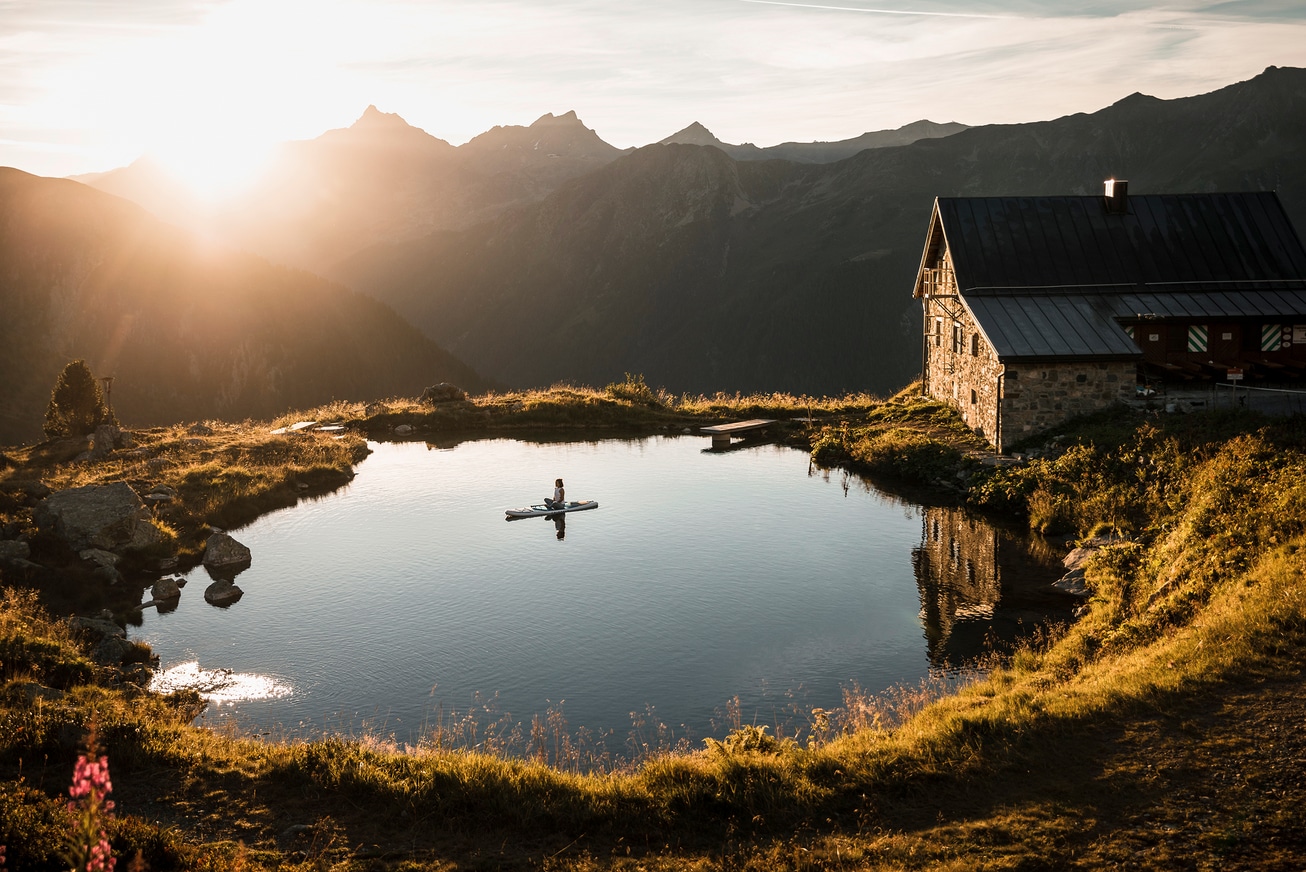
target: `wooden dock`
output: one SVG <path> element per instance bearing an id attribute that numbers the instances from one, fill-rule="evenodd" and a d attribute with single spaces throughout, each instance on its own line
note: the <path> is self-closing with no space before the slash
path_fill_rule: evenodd
<path id="1" fill-rule="evenodd" d="M 745 421 L 705 427 L 701 428 L 701 432 L 712 436 L 712 448 L 724 448 L 729 447 L 732 436 L 743 436 L 750 433 L 763 431 L 771 425 L 777 422 L 772 419 L 753 419 Z"/>

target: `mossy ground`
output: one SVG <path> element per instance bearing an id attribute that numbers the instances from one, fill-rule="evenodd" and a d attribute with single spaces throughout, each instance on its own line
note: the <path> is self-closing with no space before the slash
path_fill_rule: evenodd
<path id="1" fill-rule="evenodd" d="M 537 761 L 429 747 L 400 753 L 382 736 L 283 741 L 216 733 L 187 725 L 190 700 L 160 698 L 120 684 L 112 671 L 87 672 L 80 644 L 24 594 L 8 594 L 0 613 L 5 686 L 0 692 L 0 838 L 9 844 L 9 868 L 52 868 L 61 836 L 61 798 L 83 730 L 93 721 L 110 759 L 120 812 L 111 830 L 116 850 L 160 869 L 806 869 L 1301 868 L 1306 857 L 1306 733 L 1306 454 L 1302 422 L 1204 416 L 1158 419 L 1127 416 L 1083 422 L 1028 464 L 1006 467 L 976 465 L 966 436 L 942 411 L 903 397 L 895 405 L 837 412 L 849 420 L 813 440 L 847 464 L 883 455 L 858 448 L 859 437 L 924 420 L 926 436 L 898 436 L 889 450 L 899 475 L 951 481 L 962 470 L 971 500 L 1041 523 L 1045 516 L 1077 537 L 1108 529 L 1128 538 L 1089 563 L 1092 598 L 1085 614 L 1062 634 L 1025 646 L 982 679 L 949 696 L 849 697 L 830 722 L 839 725 L 786 743 L 747 728 L 702 751 L 653 754 L 617 770 L 588 776 Z M 33 697 L 32 682 L 65 691 L 61 698 Z"/>

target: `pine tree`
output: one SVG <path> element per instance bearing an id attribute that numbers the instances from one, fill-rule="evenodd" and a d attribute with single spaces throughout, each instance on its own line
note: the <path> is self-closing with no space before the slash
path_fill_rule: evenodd
<path id="1" fill-rule="evenodd" d="M 108 422 L 109 416 L 98 383 L 83 360 L 74 360 L 66 366 L 56 382 L 45 417 L 44 430 L 47 437 L 80 436 L 92 433 L 99 424 Z"/>

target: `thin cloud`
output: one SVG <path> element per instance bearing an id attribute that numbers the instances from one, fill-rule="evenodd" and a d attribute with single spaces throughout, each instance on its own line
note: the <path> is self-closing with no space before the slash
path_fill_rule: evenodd
<path id="1" fill-rule="evenodd" d="M 996 19 L 1000 20 L 1016 18 L 1015 16 L 969 13 L 914 10 L 900 10 L 813 4 L 790 2 L 786 0 L 738 0 L 738 2 L 772 6 L 780 6 L 809 9 L 842 11 L 885 15 L 916 16 L 973 19 Z"/>

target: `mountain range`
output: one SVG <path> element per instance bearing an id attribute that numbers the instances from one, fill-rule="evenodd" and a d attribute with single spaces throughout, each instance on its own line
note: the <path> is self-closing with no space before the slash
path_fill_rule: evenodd
<path id="1" fill-rule="evenodd" d="M 354 255 L 333 274 L 352 286 L 388 302 L 444 346 L 489 376 L 517 385 L 567 379 L 601 384 L 632 371 L 675 391 L 785 390 L 794 392 L 891 391 L 919 372 L 919 307 L 910 294 L 935 196 L 1090 194 L 1100 192 L 1105 178 L 1127 178 L 1134 193 L 1276 190 L 1299 228 L 1306 214 L 1306 70 L 1271 68 L 1251 80 L 1198 96 L 1164 101 L 1136 93 L 1100 111 L 1036 123 L 972 127 L 949 136 L 866 150 L 831 164 L 809 164 L 778 160 L 740 161 L 712 145 L 658 144 L 636 150 L 565 184 L 539 203 L 516 207 L 483 224 L 375 247 Z"/>
<path id="2" fill-rule="evenodd" d="M 415 395 L 426 385 L 447 380 L 475 390 L 488 384 L 382 303 L 306 272 L 273 265 L 261 258 L 216 245 L 154 217 L 139 206 L 73 181 L 38 177 L 0 167 L 0 366 L 0 445 L 37 438 L 55 380 L 68 360 L 85 359 L 96 376 L 113 376 L 111 401 L 118 418 L 131 427 L 213 418 L 269 417 L 339 399 L 368 400 L 394 395 Z"/>
<path id="3" fill-rule="evenodd" d="M 868 132 L 852 139 L 830 142 L 786 142 L 775 146 L 759 147 L 749 143 L 737 145 L 722 142 L 698 121 L 662 140 L 658 144 L 684 144 L 716 147 L 736 160 L 754 160 L 779 159 L 802 163 L 829 163 L 844 159 L 866 149 L 905 145 L 921 140 L 945 137 L 967 129 L 967 125 L 952 122 L 940 124 L 926 120 L 920 120 L 896 129 Z"/>
<path id="4" fill-rule="evenodd" d="M 273 260 L 328 275 L 338 261 L 375 243 L 408 241 L 437 231 L 463 229 L 488 220 L 513 207 L 538 202 L 571 179 L 583 176 L 629 152 L 606 143 L 572 112 L 544 115 L 529 126 L 497 126 L 457 147 L 405 122 L 401 117 L 370 106 L 351 127 L 328 131 L 315 139 L 285 143 L 278 148 L 255 180 L 211 205 L 200 200 L 149 157 L 119 170 L 75 177 L 79 181 L 139 203 L 165 220 L 213 235 Z M 750 160 L 790 152 L 808 154 L 803 160 L 834 160 L 867 148 L 945 134 L 963 126 L 920 121 L 895 131 L 879 131 L 837 143 L 789 143 L 769 149 L 721 144 L 708 134 L 712 144 Z M 685 131 L 707 130 L 696 123 Z"/>
<path id="5" fill-rule="evenodd" d="M 517 387 L 564 380 L 602 385 L 631 371 L 674 391 L 784 390 L 799 393 L 892 390 L 914 377 L 920 364 L 919 307 L 909 296 L 935 196 L 1095 194 L 1106 177 L 1127 178 L 1134 193 L 1275 189 L 1299 228 L 1306 209 L 1306 70 L 1270 67 L 1257 77 L 1206 94 L 1167 101 L 1135 93 L 1099 111 L 1026 124 L 960 127 L 925 122 L 840 143 L 788 143 L 767 148 L 723 143 L 697 123 L 657 144 L 624 151 L 605 143 L 573 114 L 546 115 L 527 127 L 498 127 L 457 148 L 371 106 L 354 125 L 286 146 L 259 182 L 205 215 L 143 163 L 84 181 L 146 205 L 179 224 L 198 220 L 225 242 L 318 273 L 383 302 L 486 378 Z"/>

